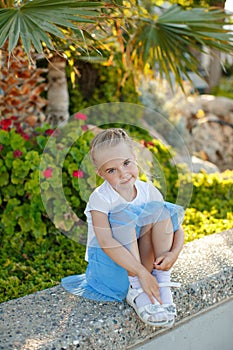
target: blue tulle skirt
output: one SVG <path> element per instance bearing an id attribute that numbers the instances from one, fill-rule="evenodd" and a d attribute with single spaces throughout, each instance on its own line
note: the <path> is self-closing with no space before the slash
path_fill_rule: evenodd
<path id="1" fill-rule="evenodd" d="M 121 301 L 126 297 L 129 285 L 128 274 L 126 270 L 114 262 L 100 247 L 95 237 L 90 243 L 88 247 L 88 266 L 85 274 L 69 276 L 62 279 L 61 283 L 65 290 L 73 294 L 89 299 L 100 301 Z M 112 230 L 114 238 L 128 249 L 130 249 L 130 244 L 136 231 L 137 238 L 139 239 L 141 227 L 164 220 L 169 217 L 171 218 L 174 232 L 178 229 L 183 220 L 184 213 L 184 209 L 180 206 L 167 202 L 152 202 L 139 206 L 127 204 L 127 206 L 115 208 L 113 212 L 109 213 L 109 220 Z"/>

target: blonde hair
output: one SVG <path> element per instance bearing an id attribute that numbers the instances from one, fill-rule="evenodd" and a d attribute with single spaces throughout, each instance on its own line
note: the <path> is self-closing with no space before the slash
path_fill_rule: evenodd
<path id="1" fill-rule="evenodd" d="M 94 165 L 96 165 L 95 156 L 96 152 L 98 152 L 102 149 L 104 149 L 115 146 L 123 142 L 127 144 L 133 152 L 133 141 L 126 132 L 126 131 L 121 128 L 112 128 L 104 130 L 95 136 L 91 143 L 90 148 L 90 153 L 91 159 Z"/>

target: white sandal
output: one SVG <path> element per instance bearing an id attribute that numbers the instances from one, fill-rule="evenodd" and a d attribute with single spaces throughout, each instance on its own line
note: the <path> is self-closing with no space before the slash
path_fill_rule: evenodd
<path id="1" fill-rule="evenodd" d="M 144 292 L 142 288 L 137 289 L 130 286 L 126 298 L 126 300 L 130 306 L 134 308 L 135 311 L 141 320 L 145 323 L 152 326 L 157 327 L 161 327 L 167 325 L 169 322 L 168 315 L 167 317 L 167 312 L 163 306 L 159 304 L 149 304 L 138 308 L 135 301 L 138 296 Z M 161 321 L 151 321 L 149 320 L 151 316 L 152 316 L 159 313 L 165 313 L 166 317 Z"/>
<path id="2" fill-rule="evenodd" d="M 170 327 L 174 325 L 175 321 L 175 318 L 177 315 L 176 305 L 173 303 L 169 304 L 162 304 L 162 305 L 167 312 L 169 319 L 168 324 L 167 322 L 166 327 Z M 171 287 L 180 288 L 181 284 L 176 282 L 163 282 L 159 283 L 159 287 Z"/>

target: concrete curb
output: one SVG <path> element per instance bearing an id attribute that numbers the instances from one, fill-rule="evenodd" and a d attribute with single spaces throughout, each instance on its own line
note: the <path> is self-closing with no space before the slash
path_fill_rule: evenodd
<path id="1" fill-rule="evenodd" d="M 1 350 L 71 350 L 75 349 L 100 350 L 128 349 L 161 334 L 161 330 L 145 325 L 139 320 L 134 311 L 126 302 L 118 303 L 103 303 L 86 300 L 66 293 L 60 285 L 52 288 L 0 304 Z M 172 272 L 173 280 L 181 282 L 182 286 L 179 290 L 174 292 L 174 300 L 177 304 L 178 312 L 177 321 L 188 319 L 197 313 L 230 298 L 233 294 L 232 282 L 233 272 L 233 230 L 223 232 L 208 236 L 190 243 L 186 244 Z"/>

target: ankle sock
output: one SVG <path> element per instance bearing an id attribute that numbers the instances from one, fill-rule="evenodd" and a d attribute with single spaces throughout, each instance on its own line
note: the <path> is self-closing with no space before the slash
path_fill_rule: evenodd
<path id="1" fill-rule="evenodd" d="M 135 301 L 137 308 L 140 308 L 147 305 L 151 304 L 151 302 L 149 298 L 145 292 L 143 292 L 137 297 Z M 159 312 L 152 315 L 151 314 L 150 321 L 155 322 L 159 322 L 166 321 L 167 319 L 167 314 L 165 310 L 163 311 L 165 312 Z M 134 277 L 130 276 L 129 275 L 129 280 L 131 287 L 137 289 L 141 288 L 141 284 L 140 283 L 137 276 Z M 160 305 L 156 298 L 154 298 L 155 304 L 156 305 Z"/>
<path id="2" fill-rule="evenodd" d="M 144 292 L 137 297 L 135 301 L 138 308 L 139 308 L 146 305 L 151 304 L 151 302 L 149 298 L 145 292 Z M 132 288 L 138 289 L 141 288 L 141 285 L 139 281 L 137 276 L 134 277 L 130 276 L 129 275 L 130 286 L 131 284 Z"/>
<path id="3" fill-rule="evenodd" d="M 152 274 L 156 278 L 158 283 L 169 282 L 170 282 L 170 271 L 166 271 L 153 269 Z M 161 287 L 160 290 L 160 296 L 163 303 L 164 304 L 171 304 L 173 303 L 173 299 L 170 287 Z"/>

